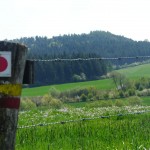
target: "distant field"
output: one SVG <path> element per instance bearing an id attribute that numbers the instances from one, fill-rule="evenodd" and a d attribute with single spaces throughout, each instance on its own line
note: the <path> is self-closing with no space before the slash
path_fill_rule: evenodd
<path id="1" fill-rule="evenodd" d="M 150 64 L 143 64 L 145 65 L 141 65 L 133 67 L 130 67 L 123 69 L 117 71 L 120 72 L 120 73 L 125 75 L 127 78 L 136 79 L 140 78 L 141 77 L 150 77 Z"/>
<path id="2" fill-rule="evenodd" d="M 56 85 L 44 86 L 33 88 L 24 88 L 22 94 L 22 96 L 41 96 L 49 92 L 50 88 L 54 87 L 55 88 L 59 90 L 59 91 L 63 91 L 76 88 L 81 87 L 88 87 L 93 86 L 97 88 L 97 89 L 106 90 L 110 89 L 114 87 L 113 83 L 111 79 L 106 79 L 102 80 L 99 80 L 84 82 L 73 83 L 63 84 Z"/>
<path id="3" fill-rule="evenodd" d="M 104 90 L 108 90 L 114 87 L 114 85 L 111 79 L 106 79 L 102 80 L 99 80 L 83 82 L 74 83 L 62 84 L 56 85 L 44 86 L 33 88 L 24 88 L 22 94 L 22 96 L 41 96 L 49 92 L 49 89 L 53 87 L 61 91 L 63 91 L 76 88 L 79 87 L 88 87 L 93 86 L 97 88 L 98 89 Z M 150 64 L 143 64 L 145 65 L 134 66 L 136 67 L 131 67 L 119 70 L 117 71 L 123 74 L 128 78 L 133 79 L 137 79 L 141 77 L 150 77 Z"/>

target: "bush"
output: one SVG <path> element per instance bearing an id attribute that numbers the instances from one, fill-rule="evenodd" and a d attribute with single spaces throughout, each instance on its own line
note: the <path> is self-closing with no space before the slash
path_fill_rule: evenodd
<path id="1" fill-rule="evenodd" d="M 106 98 L 106 101 L 109 97 L 109 93 L 106 92 L 103 96 L 105 100 Z"/>
<path id="2" fill-rule="evenodd" d="M 83 93 L 80 97 L 80 100 L 84 102 L 88 101 L 87 100 L 87 96 L 84 94 Z"/>
<path id="3" fill-rule="evenodd" d="M 109 98 L 111 99 L 115 99 L 119 98 L 118 91 L 114 90 L 111 90 L 109 93 Z"/>
<path id="4" fill-rule="evenodd" d="M 92 93 L 89 93 L 88 96 L 88 101 L 90 101 L 94 100 L 94 97 Z"/>
<path id="5" fill-rule="evenodd" d="M 61 108 L 62 106 L 62 102 L 59 100 L 55 98 L 54 98 L 50 95 L 46 94 L 46 96 L 45 94 L 41 100 L 41 106 L 47 106 L 51 108 Z"/>
<path id="6" fill-rule="evenodd" d="M 115 102 L 115 106 L 120 107 L 124 106 L 126 104 L 121 100 L 116 100 Z"/>
<path id="7" fill-rule="evenodd" d="M 138 91 L 137 94 L 139 96 L 150 96 L 150 89 L 145 89 L 141 91 Z"/>
<path id="8" fill-rule="evenodd" d="M 21 101 L 20 106 L 20 110 L 28 110 L 32 108 L 35 108 L 36 106 L 36 105 L 31 99 L 27 98 L 22 98 Z"/>
<path id="9" fill-rule="evenodd" d="M 49 91 L 51 96 L 57 98 L 59 98 L 60 94 L 60 91 L 53 87 L 52 88 L 51 87 Z"/>
<path id="10" fill-rule="evenodd" d="M 79 88 L 75 88 L 67 91 L 61 92 L 59 98 L 62 98 L 60 99 L 64 102 L 70 102 L 68 101 L 73 102 L 75 102 L 82 101 L 86 95 L 86 101 L 89 100 L 99 99 L 99 97 L 103 97 L 99 95 L 101 95 L 101 91 L 100 93 L 95 87 L 89 87 L 81 88 L 77 87 Z M 84 97 L 83 95 L 84 93 Z"/>
<path id="11" fill-rule="evenodd" d="M 119 91 L 119 94 L 120 98 L 124 98 L 125 96 L 123 91 L 121 91 L 123 90 Z"/>
<path id="12" fill-rule="evenodd" d="M 137 90 L 142 91 L 144 89 L 144 85 L 140 84 L 139 89 Z"/>
<path id="13" fill-rule="evenodd" d="M 142 99 L 141 98 L 137 96 L 132 96 L 134 97 L 129 97 L 127 100 L 129 105 L 133 106 L 136 105 L 141 105 L 142 103 Z"/>
<path id="14" fill-rule="evenodd" d="M 135 90 L 133 89 L 129 89 L 128 92 L 129 96 L 134 96 L 135 94 Z"/>

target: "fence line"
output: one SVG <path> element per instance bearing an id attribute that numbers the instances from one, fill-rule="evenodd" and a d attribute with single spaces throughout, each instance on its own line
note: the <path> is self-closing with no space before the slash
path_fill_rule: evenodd
<path id="1" fill-rule="evenodd" d="M 89 121 L 90 120 L 103 119 L 113 117 L 119 117 L 123 116 L 132 115 L 141 114 L 150 112 L 150 110 L 145 111 L 133 112 L 122 114 L 110 115 L 106 116 L 102 116 L 90 118 L 83 118 L 76 120 L 70 120 L 57 122 L 43 123 L 36 124 L 32 125 L 22 126 L 18 126 L 17 129 L 31 128 L 39 126 L 40 127 L 52 125 L 59 124 L 64 124 L 74 122 Z"/>
<path id="2" fill-rule="evenodd" d="M 53 62 L 68 61 L 83 61 L 98 60 L 115 60 L 130 59 L 137 59 L 150 58 L 150 56 L 135 56 L 131 57 L 115 57 L 111 58 L 107 57 L 103 57 L 89 58 L 82 58 L 68 59 L 63 59 L 59 58 L 53 59 L 38 59 L 34 58 L 32 59 L 28 59 L 29 61 L 40 62 Z"/>

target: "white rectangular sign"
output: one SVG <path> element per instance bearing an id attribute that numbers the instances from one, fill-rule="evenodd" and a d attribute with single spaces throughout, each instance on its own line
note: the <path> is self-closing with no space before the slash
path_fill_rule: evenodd
<path id="1" fill-rule="evenodd" d="M 5 51 L 0 51 L 0 77 L 11 77 L 11 52 Z"/>

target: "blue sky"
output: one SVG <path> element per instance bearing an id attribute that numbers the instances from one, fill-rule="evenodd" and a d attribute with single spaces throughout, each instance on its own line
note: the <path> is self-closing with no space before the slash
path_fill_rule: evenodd
<path id="1" fill-rule="evenodd" d="M 41 36 L 45 36 L 49 37 L 66 34 L 75 34 L 88 33 L 91 31 L 97 30 L 108 31 L 114 34 L 121 35 L 136 40 L 143 40 L 148 39 L 150 42 L 150 10 L 149 8 L 150 4 L 150 0 L 1 0 L 0 5 L 0 40 L 9 39 L 13 39 L 22 37 Z"/>

